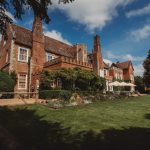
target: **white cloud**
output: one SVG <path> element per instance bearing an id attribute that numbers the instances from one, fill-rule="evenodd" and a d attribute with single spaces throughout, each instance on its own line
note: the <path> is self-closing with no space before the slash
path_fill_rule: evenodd
<path id="1" fill-rule="evenodd" d="M 111 59 L 116 59 L 120 58 L 120 56 L 114 55 L 111 51 L 107 51 L 107 57 Z"/>
<path id="2" fill-rule="evenodd" d="M 138 61 L 143 61 L 144 59 L 144 57 L 135 56 L 137 57 L 130 55 L 132 54 L 127 54 L 121 57 L 125 60 Z"/>
<path id="3" fill-rule="evenodd" d="M 112 21 L 112 19 L 118 15 L 118 13 L 117 8 L 122 6 L 123 7 L 127 5 L 136 0 L 75 0 L 73 3 L 65 5 L 58 5 L 55 1 L 53 6 L 50 6 L 50 10 L 57 9 L 58 9 L 66 13 L 70 20 L 77 22 L 86 26 L 87 29 L 92 32 L 96 29 L 102 29 L 108 22 Z"/>
<path id="4" fill-rule="evenodd" d="M 103 59 L 104 62 L 110 66 L 112 63 L 112 61 L 107 59 Z"/>
<path id="5" fill-rule="evenodd" d="M 130 34 L 131 38 L 132 38 L 137 41 L 138 41 L 148 38 L 150 35 L 150 25 L 145 25 L 141 28 L 136 29 L 132 31 L 131 32 Z"/>
<path id="6" fill-rule="evenodd" d="M 132 10 L 126 13 L 126 16 L 127 18 L 139 16 L 147 14 L 150 14 L 150 3 L 144 7 L 140 9 Z"/>
<path id="7" fill-rule="evenodd" d="M 62 34 L 59 32 L 55 30 L 51 30 L 53 31 L 45 31 L 44 33 L 45 35 L 60 41 L 70 45 L 72 45 L 67 39 L 63 38 Z"/>
<path id="8" fill-rule="evenodd" d="M 146 58 L 143 56 L 144 57 L 138 56 L 134 56 L 130 54 L 120 55 L 116 55 L 111 52 L 113 51 L 108 51 L 107 53 L 107 57 L 110 59 L 117 59 L 115 60 L 119 59 L 123 61 L 129 61 L 127 60 L 136 61 L 142 61 Z"/>
<path id="9" fill-rule="evenodd" d="M 143 64 L 137 64 L 139 65 L 134 65 L 134 70 L 135 76 L 143 76 L 144 70 L 144 69 L 142 65 Z"/>

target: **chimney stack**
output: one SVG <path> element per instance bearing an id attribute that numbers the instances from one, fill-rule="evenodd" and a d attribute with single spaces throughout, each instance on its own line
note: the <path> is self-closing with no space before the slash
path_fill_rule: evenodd
<path id="1" fill-rule="evenodd" d="M 93 57 L 93 69 L 95 73 L 99 76 L 100 76 L 100 70 L 103 70 L 104 68 L 103 60 L 101 47 L 100 42 L 100 36 L 98 35 L 97 34 L 94 38 L 94 42 Z"/>
<path id="2" fill-rule="evenodd" d="M 42 70 L 43 70 L 43 66 L 45 61 L 45 57 L 44 40 L 44 36 L 42 26 L 42 20 L 39 16 L 35 16 L 33 24 L 32 33 L 32 41 L 31 58 L 31 75 L 32 73 L 31 83 L 34 88 L 35 89 L 37 82 L 39 79 L 39 75 Z"/>

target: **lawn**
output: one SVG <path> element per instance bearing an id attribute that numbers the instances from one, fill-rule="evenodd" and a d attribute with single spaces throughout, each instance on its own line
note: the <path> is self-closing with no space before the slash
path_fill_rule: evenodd
<path id="1" fill-rule="evenodd" d="M 144 96 L 127 99 L 118 100 L 112 101 L 107 101 L 99 102 L 87 105 L 75 107 L 68 107 L 63 109 L 55 110 L 51 109 L 46 106 L 38 105 L 21 106 L 11 107 L 0 107 L 0 149 L 4 149 L 6 145 L 6 147 L 12 149 L 33 149 L 38 150 L 55 149 L 59 149 L 72 150 L 70 149 L 78 150 L 103 149 L 101 150 L 111 149 L 120 150 L 139 149 L 143 150 L 150 149 L 150 106 L 150 96 Z M 5 145 L 7 141 L 9 144 Z"/>

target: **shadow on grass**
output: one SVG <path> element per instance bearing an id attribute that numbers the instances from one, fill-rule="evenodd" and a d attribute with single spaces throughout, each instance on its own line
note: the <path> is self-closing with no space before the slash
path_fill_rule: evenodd
<path id="1" fill-rule="evenodd" d="M 24 150 L 81 150 L 109 150 L 113 149 L 118 150 L 143 150 L 150 149 L 150 128 L 136 128 L 132 127 L 127 129 L 125 128 L 121 130 L 114 129 L 110 129 L 104 130 L 100 133 L 96 133 L 92 131 L 85 131 L 73 134 L 71 133 L 69 128 L 65 128 L 59 123 L 48 122 L 41 119 L 44 117 L 39 117 L 33 110 L 23 109 L 12 109 L 5 107 L 0 107 L 0 149 L 5 150 L 17 150 L 15 149 Z"/>
<path id="2" fill-rule="evenodd" d="M 145 114 L 145 118 L 149 120 L 150 120 L 150 114 Z"/>

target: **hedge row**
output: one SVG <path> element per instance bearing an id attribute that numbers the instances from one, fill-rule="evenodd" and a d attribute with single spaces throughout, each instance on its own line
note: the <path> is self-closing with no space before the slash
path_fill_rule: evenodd
<path id="1" fill-rule="evenodd" d="M 59 99 L 60 99 L 68 101 L 72 95 L 72 92 L 71 91 L 63 90 L 46 90 L 44 91 L 40 91 L 39 94 L 39 98 L 42 99 L 56 99 L 54 98 Z"/>

